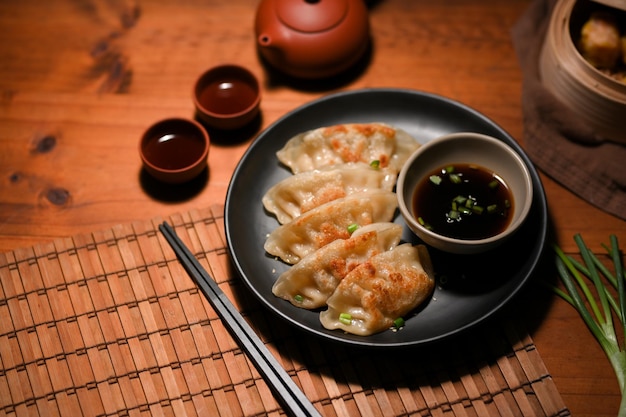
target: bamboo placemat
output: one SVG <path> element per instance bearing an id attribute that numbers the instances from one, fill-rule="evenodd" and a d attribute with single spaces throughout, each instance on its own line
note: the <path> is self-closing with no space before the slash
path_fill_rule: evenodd
<path id="1" fill-rule="evenodd" d="M 263 308 L 232 272 L 224 238 L 223 207 L 217 206 L 160 219 L 135 223 L 0 254 L 0 415 L 124 416 L 147 415 L 249 416 L 284 415 L 269 389 L 180 264 L 157 228 L 166 219 L 199 259 L 320 412 L 326 416 L 567 416 L 568 412 L 531 338 L 521 326 L 511 323 L 479 332 L 462 346 L 442 346 L 388 353 L 337 346 L 295 331 Z"/>

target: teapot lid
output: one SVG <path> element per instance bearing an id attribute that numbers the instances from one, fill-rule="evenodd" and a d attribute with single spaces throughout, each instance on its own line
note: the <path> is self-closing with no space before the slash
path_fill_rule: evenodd
<path id="1" fill-rule="evenodd" d="M 276 12 L 282 23 L 294 30 L 302 32 L 313 33 L 327 30 L 339 24 L 346 17 L 348 10 L 348 4 L 347 0 L 276 0 Z"/>

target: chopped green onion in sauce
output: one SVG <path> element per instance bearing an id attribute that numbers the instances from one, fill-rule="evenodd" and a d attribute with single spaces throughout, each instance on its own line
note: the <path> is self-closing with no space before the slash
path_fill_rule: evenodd
<path id="1" fill-rule="evenodd" d="M 430 230 L 431 228 L 429 224 L 424 221 L 422 217 L 418 217 L 418 223 L 423 226 L 427 229 Z"/>
<path id="2" fill-rule="evenodd" d="M 449 175 L 450 181 L 451 181 L 456 184 L 458 184 L 462 182 L 462 180 L 460 176 L 456 174 L 451 174 Z"/>
<path id="3" fill-rule="evenodd" d="M 351 234 L 357 230 L 359 226 L 357 223 L 352 223 L 354 224 L 350 224 L 347 228 L 347 231 Z"/>
<path id="4" fill-rule="evenodd" d="M 370 166 L 375 169 L 378 169 L 380 166 L 380 161 L 378 160 L 374 160 L 370 162 Z"/>
<path id="5" fill-rule="evenodd" d="M 393 323 L 393 326 L 398 329 L 404 326 L 405 322 L 403 318 L 402 317 L 398 317 L 400 318 L 395 319 Z"/>
<path id="6" fill-rule="evenodd" d="M 432 175 L 430 176 L 430 180 L 433 184 L 437 185 L 441 184 L 442 178 L 438 175 Z"/>
<path id="7" fill-rule="evenodd" d="M 453 202 L 460 204 L 465 204 L 467 200 L 467 197 L 459 195 L 458 195 L 454 198 Z"/>
<path id="8" fill-rule="evenodd" d="M 505 181 L 495 173 L 485 168 L 472 164 L 459 163 L 452 165 L 446 165 L 430 172 L 419 182 L 413 195 L 413 212 L 419 223 L 430 230 L 449 237 L 469 239 L 480 239 L 495 235 L 506 228 L 511 220 L 513 209 L 512 195 Z"/>

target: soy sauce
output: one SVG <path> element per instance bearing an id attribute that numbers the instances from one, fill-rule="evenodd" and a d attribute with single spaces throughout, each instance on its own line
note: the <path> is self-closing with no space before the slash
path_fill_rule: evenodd
<path id="1" fill-rule="evenodd" d="M 427 175 L 418 184 L 413 195 L 413 213 L 419 221 L 434 232 L 448 237 L 472 240 L 488 238 L 502 232 L 510 223 L 513 211 L 513 197 L 506 183 L 495 173 L 483 167 L 472 164 L 465 164 L 457 163 L 438 168 Z"/>
<path id="2" fill-rule="evenodd" d="M 184 168 L 194 163 L 202 156 L 204 148 L 204 144 L 202 140 L 190 134 L 180 133 L 174 133 L 161 136 L 156 136 L 150 139 L 146 144 L 144 150 L 145 154 L 150 161 L 161 168 L 169 170 L 176 170 Z"/>
<path id="3" fill-rule="evenodd" d="M 218 114 L 232 114 L 239 113 L 247 109 L 254 102 L 256 95 L 254 88 L 244 82 L 233 79 L 231 80 L 221 80 L 208 84 L 202 91 L 199 98 L 199 102 L 210 112 Z"/>

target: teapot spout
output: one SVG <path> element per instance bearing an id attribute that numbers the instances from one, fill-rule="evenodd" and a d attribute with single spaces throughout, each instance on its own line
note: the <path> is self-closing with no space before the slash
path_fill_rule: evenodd
<path id="1" fill-rule="evenodd" d="M 259 45 L 260 46 L 266 48 L 277 47 L 277 43 L 275 39 L 271 34 L 267 33 L 261 33 L 258 37 L 257 41 Z"/>
<path id="2" fill-rule="evenodd" d="M 271 64 L 278 67 L 283 67 L 286 59 L 284 48 L 284 42 L 267 32 L 263 32 L 258 36 L 257 40 L 259 51 L 262 57 Z"/>

